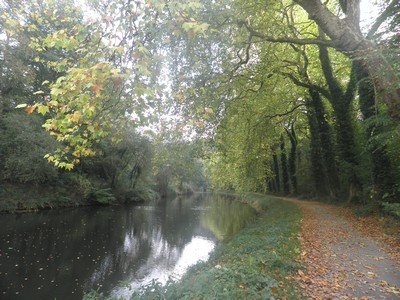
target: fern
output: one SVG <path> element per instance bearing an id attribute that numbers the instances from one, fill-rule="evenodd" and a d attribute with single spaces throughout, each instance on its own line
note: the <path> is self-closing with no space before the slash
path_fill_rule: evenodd
<path id="1" fill-rule="evenodd" d="M 92 191 L 90 195 L 90 197 L 93 201 L 98 203 L 101 204 L 111 204 L 116 202 L 116 199 L 112 192 L 113 191 L 109 188 L 105 188 L 107 189 L 101 189 Z"/>

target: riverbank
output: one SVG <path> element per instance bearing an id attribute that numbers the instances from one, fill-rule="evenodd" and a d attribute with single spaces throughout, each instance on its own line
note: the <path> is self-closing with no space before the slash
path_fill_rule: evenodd
<path id="1" fill-rule="evenodd" d="M 12 184 L 4 184 L 0 185 L 0 213 L 21 213 L 36 212 L 42 210 L 57 209 L 89 206 L 120 205 L 132 203 L 141 203 L 153 200 L 159 196 L 149 188 L 143 192 L 139 191 L 129 192 L 122 192 L 115 189 L 89 186 L 85 189 L 80 186 L 69 183 L 61 183 L 58 185 L 50 185 Z"/>
<path id="2" fill-rule="evenodd" d="M 218 247 L 207 262 L 198 264 L 194 267 L 178 282 L 172 282 L 164 286 L 153 284 L 143 289 L 142 293 L 134 295 L 134 299 L 151 299 L 158 298 L 177 299 L 181 298 L 196 299 L 224 298 L 229 299 L 263 299 L 271 297 L 293 299 L 299 299 L 298 285 L 292 279 L 301 267 L 298 261 L 300 254 L 300 244 L 299 237 L 301 213 L 296 205 L 270 196 L 250 194 L 241 198 L 261 212 L 257 220 L 242 230 L 228 242 Z"/>

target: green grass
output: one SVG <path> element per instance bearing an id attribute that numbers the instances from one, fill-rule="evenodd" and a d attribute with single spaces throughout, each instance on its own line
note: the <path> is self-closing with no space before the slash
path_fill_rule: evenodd
<path id="1" fill-rule="evenodd" d="M 301 212 L 295 205 L 269 196 L 254 194 L 248 194 L 241 199 L 262 212 L 257 220 L 242 230 L 231 240 L 217 249 L 208 262 L 199 264 L 194 267 L 178 282 L 171 282 L 164 286 L 154 283 L 146 287 L 139 293 L 133 295 L 133 299 L 265 299 L 272 297 L 279 298 L 297 299 L 301 298 L 293 281 L 288 278 L 301 267 L 298 261 L 300 250 L 300 243 L 298 237 L 300 226 Z"/>

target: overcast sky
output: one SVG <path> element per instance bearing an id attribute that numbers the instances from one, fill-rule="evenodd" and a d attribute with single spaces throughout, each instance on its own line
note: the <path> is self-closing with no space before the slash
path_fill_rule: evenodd
<path id="1" fill-rule="evenodd" d="M 373 4 L 376 1 L 370 0 L 362 0 L 360 5 L 361 11 L 361 25 L 363 28 L 365 27 L 369 28 L 371 26 L 378 15 L 380 10 L 379 10 L 378 6 Z"/>

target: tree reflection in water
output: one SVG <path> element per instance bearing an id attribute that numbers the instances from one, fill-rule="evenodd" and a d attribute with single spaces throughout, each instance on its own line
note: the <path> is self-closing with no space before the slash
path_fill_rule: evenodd
<path id="1" fill-rule="evenodd" d="M 92 289 L 125 297 L 132 293 L 127 287 L 121 287 L 121 281 L 135 289 L 153 279 L 165 282 L 169 276 L 180 277 L 188 267 L 200 260 L 206 260 L 218 241 L 230 236 L 245 224 L 245 218 L 251 218 L 254 212 L 238 202 L 227 200 L 223 197 L 210 195 L 196 195 L 191 197 L 171 199 L 152 205 L 124 207 L 81 208 L 68 210 L 47 211 L 20 215 L 3 215 L 0 221 L 0 288 L 5 298 L 17 295 L 19 299 L 68 298 L 81 298 L 84 292 Z"/>
<path id="2" fill-rule="evenodd" d="M 211 231 L 218 240 L 224 241 L 229 239 L 249 222 L 252 220 L 256 213 L 253 208 L 238 201 L 229 201 L 226 196 L 216 195 L 215 196 L 206 200 L 204 204 L 208 207 L 207 212 L 202 215 L 202 224 Z"/>

